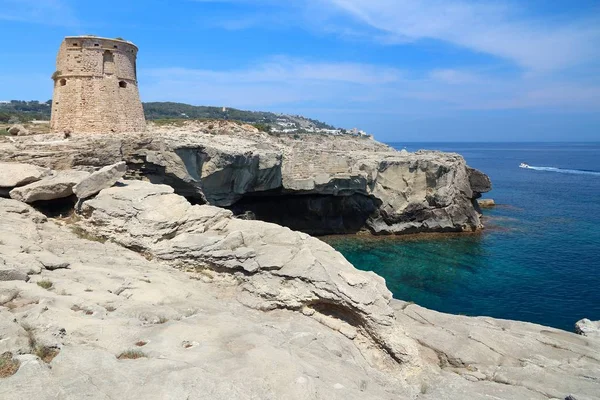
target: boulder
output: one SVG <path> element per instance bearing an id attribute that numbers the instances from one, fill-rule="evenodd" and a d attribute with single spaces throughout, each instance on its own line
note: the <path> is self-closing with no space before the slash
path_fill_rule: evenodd
<path id="1" fill-rule="evenodd" d="M 126 162 L 120 162 L 118 163 L 104 167 L 85 178 L 73 187 L 73 191 L 78 198 L 83 199 L 88 198 L 96 194 L 102 190 L 111 187 L 120 179 L 124 176 L 127 170 Z"/>
<path id="2" fill-rule="evenodd" d="M 496 206 L 496 204 L 494 200 L 492 199 L 479 199 L 477 200 L 479 207 L 484 208 L 492 208 Z"/>
<path id="3" fill-rule="evenodd" d="M 60 171 L 51 176 L 27 185 L 15 188 L 10 193 L 10 197 L 16 200 L 28 203 L 44 200 L 51 200 L 63 198 L 73 195 L 73 187 L 86 178 L 90 176 L 90 173 L 83 171 L 67 170 L 69 171 Z"/>
<path id="4" fill-rule="evenodd" d="M 37 181 L 51 173 L 50 169 L 36 166 L 30 164 L 16 163 L 0 162 L 0 189 L 5 188 L 12 188 L 28 184 Z"/>
<path id="5" fill-rule="evenodd" d="M 580 335 L 587 336 L 587 337 L 600 339 L 600 321 L 592 321 L 588 319 L 582 319 L 575 324 L 575 332 Z"/>
<path id="6" fill-rule="evenodd" d="M 18 269 L 12 268 L 7 268 L 0 265 L 0 281 L 29 281 L 29 276 L 23 271 Z"/>
<path id="7" fill-rule="evenodd" d="M 25 136 L 29 135 L 29 131 L 22 125 L 18 124 L 12 126 L 7 129 L 8 133 L 14 136 Z"/>

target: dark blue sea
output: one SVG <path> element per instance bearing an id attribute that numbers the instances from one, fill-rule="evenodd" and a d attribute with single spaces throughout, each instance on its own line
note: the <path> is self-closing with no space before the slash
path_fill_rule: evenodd
<path id="1" fill-rule="evenodd" d="M 395 298 L 413 302 L 432 309 L 455 314 L 488 316 L 532 322 L 572 331 L 575 322 L 583 317 L 600 321 L 600 143 L 505 143 L 501 144 L 479 143 L 393 143 L 394 148 L 410 150 L 433 149 L 459 153 L 464 156 L 470 166 L 480 169 L 490 176 L 494 190 L 483 197 L 495 199 L 499 205 L 493 210 L 484 210 L 486 230 L 481 235 L 458 235 L 430 238 L 408 238 L 365 239 L 358 237 L 341 237 L 327 240 L 358 268 L 373 271 L 384 277 Z M 524 169 L 517 167 L 523 161 L 538 169 Z"/>

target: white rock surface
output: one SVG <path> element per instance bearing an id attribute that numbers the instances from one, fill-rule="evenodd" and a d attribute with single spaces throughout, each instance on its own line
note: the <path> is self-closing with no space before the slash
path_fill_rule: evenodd
<path id="1" fill-rule="evenodd" d="M 53 175 L 36 182 L 13 189 L 10 193 L 10 197 L 16 200 L 28 203 L 44 200 L 51 200 L 63 198 L 73 195 L 73 187 L 86 178 L 90 176 L 90 173 L 83 171 L 65 170 L 67 171 L 56 171 Z"/>
<path id="2" fill-rule="evenodd" d="M 102 189 L 109 188 L 125 175 L 127 167 L 125 162 L 118 162 L 118 163 L 104 167 L 85 178 L 73 187 L 73 191 L 78 198 L 83 199 L 90 197 L 101 191 Z"/>
<path id="3" fill-rule="evenodd" d="M 139 181 L 124 181 L 118 186 L 104 190 L 95 198 L 84 203 L 82 209 L 86 219 L 77 225 L 94 235 L 150 255 L 178 267 L 197 269 L 208 268 L 235 274 L 242 285 L 240 301 L 253 308 L 264 310 L 283 308 L 296 310 L 309 309 L 326 315 L 335 314 L 351 323 L 338 323 L 339 328 L 354 332 L 359 324 L 367 340 L 374 341 L 392 357 L 408 363 L 416 352 L 412 343 L 402 343 L 401 338 L 392 338 L 389 329 L 393 312 L 388 305 L 391 295 L 383 279 L 375 274 L 357 270 L 328 245 L 315 238 L 279 226 L 258 221 L 246 221 L 233 218 L 231 212 L 211 206 L 191 206 L 184 197 L 173 194 L 172 187 Z"/>

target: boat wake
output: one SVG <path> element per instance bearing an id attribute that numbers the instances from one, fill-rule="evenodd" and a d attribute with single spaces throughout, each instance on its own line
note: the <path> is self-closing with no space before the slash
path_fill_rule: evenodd
<path id="1" fill-rule="evenodd" d="M 587 175 L 591 175 L 600 176 L 600 172 L 598 171 L 581 170 L 575 169 L 567 169 L 551 167 L 537 166 L 528 166 L 525 168 L 540 171 L 556 172 L 561 173 L 572 174 Z"/>

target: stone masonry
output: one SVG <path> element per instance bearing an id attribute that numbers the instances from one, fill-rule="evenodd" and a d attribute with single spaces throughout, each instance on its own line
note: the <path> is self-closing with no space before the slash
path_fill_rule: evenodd
<path id="1" fill-rule="evenodd" d="M 103 38 L 92 36 L 77 36 L 75 37 L 66 37 L 61 45 L 57 58 L 57 71 L 53 74 L 54 88 L 51 123 L 52 130 L 56 132 L 91 133 L 136 132 L 145 131 L 145 119 L 137 85 L 136 60 L 138 49 L 133 43 L 124 40 Z"/>

